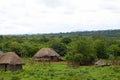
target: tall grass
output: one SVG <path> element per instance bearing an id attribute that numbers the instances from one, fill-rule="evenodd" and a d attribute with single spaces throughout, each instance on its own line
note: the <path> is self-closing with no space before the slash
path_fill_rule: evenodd
<path id="1" fill-rule="evenodd" d="M 43 63 L 35 62 L 32 64 L 28 63 L 31 61 L 25 60 L 27 61 L 26 65 L 23 66 L 23 70 L 21 71 L 17 71 L 11 72 L 13 71 L 9 71 L 3 72 L 5 71 L 0 71 L 0 80 L 120 80 L 120 66 L 108 66 L 104 67 L 92 66 L 81 66 L 77 68 L 71 68 L 66 65 L 67 64 L 55 63 Z"/>

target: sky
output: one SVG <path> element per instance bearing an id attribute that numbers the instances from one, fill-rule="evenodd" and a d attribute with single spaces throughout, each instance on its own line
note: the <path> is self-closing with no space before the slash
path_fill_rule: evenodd
<path id="1" fill-rule="evenodd" d="M 0 0 L 0 34 L 28 34 L 47 33 L 56 33 L 63 32 L 82 31 L 101 30 L 116 29 L 120 29 L 120 0 Z"/>

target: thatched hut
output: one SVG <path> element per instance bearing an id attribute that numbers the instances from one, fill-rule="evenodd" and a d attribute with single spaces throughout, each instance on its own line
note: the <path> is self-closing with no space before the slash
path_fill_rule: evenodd
<path id="1" fill-rule="evenodd" d="M 24 65 L 25 64 L 18 55 L 13 52 L 8 52 L 4 54 L 0 59 L 0 69 L 7 71 L 8 70 L 14 71 L 17 70 L 21 70 L 22 69 L 22 65 Z"/>
<path id="2" fill-rule="evenodd" d="M 102 66 L 109 66 L 109 64 L 105 62 L 101 59 L 99 60 L 95 63 L 95 65 Z"/>
<path id="3" fill-rule="evenodd" d="M 52 49 L 50 48 L 43 48 L 39 50 L 34 56 L 36 61 L 43 61 L 41 62 L 46 61 L 59 61 L 59 57 L 60 55 Z"/>

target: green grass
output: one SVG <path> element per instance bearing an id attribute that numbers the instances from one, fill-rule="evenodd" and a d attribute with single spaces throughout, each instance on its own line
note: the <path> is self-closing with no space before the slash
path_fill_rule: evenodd
<path id="1" fill-rule="evenodd" d="M 64 64 L 56 63 L 50 63 L 52 64 L 45 63 L 47 64 L 40 63 L 36 63 L 32 64 L 28 63 L 27 64 L 23 66 L 23 71 L 15 71 L 13 72 L 9 71 L 3 72 L 5 71 L 0 71 L 0 80 L 120 80 L 120 66 L 108 66 L 104 67 L 92 66 L 81 66 L 78 68 L 71 68 Z"/>

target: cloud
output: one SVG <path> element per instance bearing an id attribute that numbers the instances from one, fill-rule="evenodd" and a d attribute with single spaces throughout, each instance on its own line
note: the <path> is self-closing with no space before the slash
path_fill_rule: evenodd
<path id="1" fill-rule="evenodd" d="M 119 20 L 120 22 L 120 13 L 119 15 L 120 9 L 120 1 L 118 0 L 28 0 L 22 0 L 16 1 L 18 0 L 0 0 L 0 34 L 15 34 L 34 33 L 40 33 L 59 32 L 67 32 L 77 30 L 94 30 L 101 29 L 120 28 L 119 25 L 120 25 Z"/>
<path id="2" fill-rule="evenodd" d="M 100 6 L 102 9 L 110 11 L 114 13 L 120 13 L 120 1 L 118 0 L 103 0 Z"/>
<path id="3" fill-rule="evenodd" d="M 42 1 L 46 6 L 54 8 L 61 6 L 62 4 L 60 0 L 42 0 Z"/>

